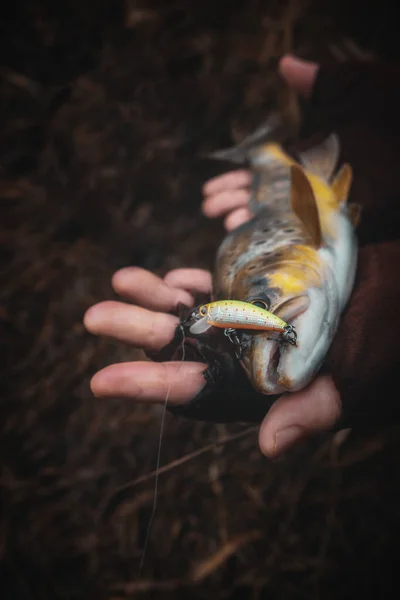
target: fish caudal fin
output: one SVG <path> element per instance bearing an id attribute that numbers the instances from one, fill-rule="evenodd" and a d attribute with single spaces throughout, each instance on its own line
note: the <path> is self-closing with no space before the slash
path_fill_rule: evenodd
<path id="1" fill-rule="evenodd" d="M 340 145 L 338 137 L 336 134 L 331 134 L 320 144 L 300 154 L 300 161 L 306 170 L 312 174 L 321 178 L 326 182 L 330 181 L 335 170 L 338 161 L 340 150 Z"/>
<path id="2" fill-rule="evenodd" d="M 311 239 L 312 244 L 318 248 L 322 245 L 322 238 L 321 227 L 316 199 L 308 179 L 301 167 L 294 165 L 291 168 L 291 202 L 293 211 L 302 222 Z"/>
<path id="3" fill-rule="evenodd" d="M 248 136 L 237 145 L 233 147 L 216 151 L 206 156 L 210 159 L 223 160 L 239 164 L 243 164 L 249 160 L 251 151 L 260 146 L 268 142 L 274 141 L 275 142 L 279 141 L 286 136 L 288 129 L 279 115 L 274 113 L 259 127 L 253 133 Z"/>
<path id="4" fill-rule="evenodd" d="M 350 189 L 352 182 L 352 169 L 349 164 L 345 163 L 334 178 L 332 184 L 332 190 L 336 198 L 339 205 L 342 205 L 346 203 L 348 198 Z"/>

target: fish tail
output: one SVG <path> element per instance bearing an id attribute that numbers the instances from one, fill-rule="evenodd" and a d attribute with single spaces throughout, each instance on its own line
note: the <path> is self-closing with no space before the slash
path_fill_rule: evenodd
<path id="1" fill-rule="evenodd" d="M 278 113 L 274 113 L 251 134 L 234 147 L 229 148 L 216 151 L 207 155 L 207 158 L 218 160 L 223 160 L 238 164 L 244 164 L 249 161 L 251 154 L 259 147 L 269 142 L 277 142 L 283 140 L 288 134 L 288 125 L 284 124 Z"/>

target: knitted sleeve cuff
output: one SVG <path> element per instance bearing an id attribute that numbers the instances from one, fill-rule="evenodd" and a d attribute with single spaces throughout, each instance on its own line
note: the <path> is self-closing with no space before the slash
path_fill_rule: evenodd
<path id="1" fill-rule="evenodd" d="M 348 308 L 344 315 L 337 335 L 327 360 L 327 364 L 342 398 L 344 419 L 356 423 L 374 415 L 378 419 L 386 420 L 400 416 L 400 397 L 397 378 L 400 374 L 400 240 L 363 247 L 360 252 L 358 274 L 354 292 Z"/>

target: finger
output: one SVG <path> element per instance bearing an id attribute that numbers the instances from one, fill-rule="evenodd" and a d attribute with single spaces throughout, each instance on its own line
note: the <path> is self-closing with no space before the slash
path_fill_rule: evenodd
<path id="1" fill-rule="evenodd" d="M 202 210 L 205 216 L 212 218 L 221 216 L 235 209 L 243 207 L 247 205 L 250 197 L 250 193 L 248 189 L 238 189 L 234 190 L 223 191 L 211 196 L 207 197 L 202 204 Z"/>
<path id="2" fill-rule="evenodd" d="M 117 397 L 128 398 L 138 401 L 158 403 L 165 401 L 168 394 L 168 402 L 175 404 L 181 404 L 195 397 L 207 383 L 202 374 L 207 365 L 201 363 L 181 362 L 158 363 L 142 362 L 138 361 L 111 365 L 95 374 L 91 381 L 91 388 L 94 395 L 98 397 Z"/>
<path id="3" fill-rule="evenodd" d="M 115 273 L 112 279 L 112 284 L 115 291 L 120 295 L 133 301 L 137 304 L 153 310 L 167 312 L 173 310 L 179 302 L 189 306 L 193 306 L 194 302 L 193 298 L 187 291 L 174 288 L 169 286 L 165 281 L 148 271 L 138 267 L 128 267 L 120 270 Z"/>
<path id="4" fill-rule="evenodd" d="M 227 231 L 231 231 L 246 222 L 250 220 L 253 216 L 251 212 L 246 208 L 239 208 L 230 214 L 224 221 L 224 225 Z"/>
<path id="5" fill-rule="evenodd" d="M 146 349 L 159 350 L 169 343 L 173 337 L 178 321 L 177 317 L 167 314 L 149 311 L 143 308 L 113 301 L 106 301 L 93 306 L 84 314 L 84 324 L 87 330 L 94 334 L 110 337 Z"/>
<path id="6" fill-rule="evenodd" d="M 164 280 L 167 284 L 173 288 L 180 288 L 194 292 L 198 292 L 207 294 L 212 292 L 212 276 L 209 271 L 201 269 L 186 269 L 182 268 L 172 270 L 165 275 Z"/>
<path id="7" fill-rule="evenodd" d="M 214 195 L 225 191 L 234 190 L 248 186 L 251 184 L 252 178 L 250 171 L 246 170 L 236 170 L 220 175 L 209 180 L 203 187 L 203 195 L 206 196 Z"/>
<path id="8" fill-rule="evenodd" d="M 282 76 L 292 88 L 307 98 L 311 96 L 316 77 L 319 69 L 319 64 L 312 62 L 303 60 L 291 55 L 285 55 L 281 60 L 279 66 L 279 71 Z"/>
<path id="9" fill-rule="evenodd" d="M 341 407 L 340 396 L 330 376 L 320 376 L 306 388 L 298 392 L 282 396 L 272 407 L 261 425 L 259 436 L 259 442 L 261 450 L 266 456 L 273 457 L 285 450 L 301 439 L 313 433 L 328 429 L 336 422 L 340 415 Z"/>

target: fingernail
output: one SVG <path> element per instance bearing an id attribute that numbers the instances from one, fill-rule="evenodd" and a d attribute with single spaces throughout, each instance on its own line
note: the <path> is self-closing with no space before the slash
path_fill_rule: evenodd
<path id="1" fill-rule="evenodd" d="M 295 425 L 283 429 L 275 433 L 274 440 L 274 454 L 279 454 L 287 449 L 302 437 L 303 433 L 303 429 L 299 426 Z"/>

